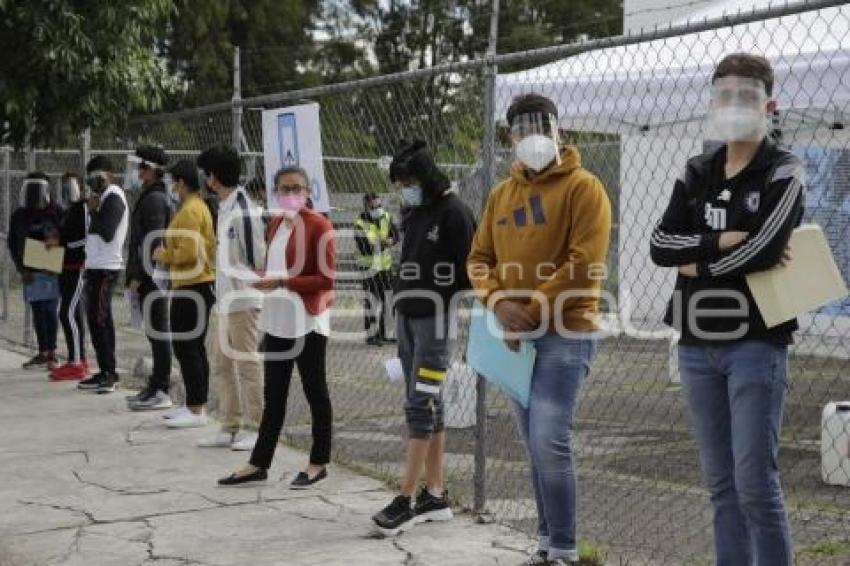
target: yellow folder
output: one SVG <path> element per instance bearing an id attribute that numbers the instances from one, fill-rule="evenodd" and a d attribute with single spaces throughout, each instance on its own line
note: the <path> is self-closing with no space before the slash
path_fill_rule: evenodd
<path id="1" fill-rule="evenodd" d="M 64 254 L 64 247 L 58 246 L 48 249 L 43 241 L 27 238 L 25 242 L 24 255 L 23 262 L 26 267 L 49 271 L 55 273 L 62 273 Z"/>
<path id="2" fill-rule="evenodd" d="M 815 224 L 805 224 L 796 229 L 793 233 L 789 243 L 791 260 L 787 265 L 776 267 L 766 271 L 748 274 L 746 280 L 765 323 L 770 328 L 847 296 L 848 290 L 830 249 L 826 238 L 820 226 Z"/>

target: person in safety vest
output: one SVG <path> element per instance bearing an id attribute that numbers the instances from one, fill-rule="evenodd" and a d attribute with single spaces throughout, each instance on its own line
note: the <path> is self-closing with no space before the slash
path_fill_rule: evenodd
<path id="1" fill-rule="evenodd" d="M 364 210 L 355 221 L 356 237 L 356 244 L 358 252 L 358 264 L 364 275 L 362 282 L 365 295 L 365 327 L 367 334 L 367 344 L 381 346 L 384 342 L 391 343 L 396 341 L 388 337 L 386 330 L 386 321 L 391 311 L 391 302 L 387 296 L 392 287 L 392 274 L 393 260 L 390 248 L 400 240 L 399 231 L 390 214 L 383 208 L 380 196 L 372 191 L 363 195 Z"/>

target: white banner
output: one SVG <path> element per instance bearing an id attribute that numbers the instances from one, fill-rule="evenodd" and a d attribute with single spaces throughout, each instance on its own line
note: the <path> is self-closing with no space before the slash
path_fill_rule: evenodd
<path id="1" fill-rule="evenodd" d="M 319 104 L 311 103 L 295 106 L 263 111 L 262 116 L 263 148 L 268 202 L 272 204 L 273 182 L 275 173 L 282 167 L 299 166 L 305 169 L 309 176 L 311 195 L 315 211 L 328 212 L 330 207 L 324 171 L 319 114 Z"/>

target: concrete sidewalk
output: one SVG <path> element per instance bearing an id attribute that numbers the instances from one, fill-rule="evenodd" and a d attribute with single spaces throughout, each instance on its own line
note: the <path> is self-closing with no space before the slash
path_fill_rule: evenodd
<path id="1" fill-rule="evenodd" d="M 129 413 L 121 390 L 107 397 L 77 392 L 74 383 L 49 383 L 44 373 L 20 370 L 24 357 L 2 349 L 0 357 L 0 566 L 63 564 L 128 566 L 142 564 L 253 565 L 361 564 L 366 565 L 509 565 L 522 563 L 531 544 L 524 536 L 494 525 L 477 525 L 466 515 L 442 525 L 421 525 L 397 539 L 374 539 L 369 536 L 370 516 L 393 497 L 381 483 L 334 466 L 329 479 L 313 491 L 299 492 L 287 490 L 287 480 L 304 464 L 306 454 L 280 447 L 266 487 L 218 488 L 215 480 L 248 458 L 247 453 L 195 448 L 196 439 L 216 429 L 214 424 L 203 430 L 169 431 L 163 426 L 159 413 Z"/>

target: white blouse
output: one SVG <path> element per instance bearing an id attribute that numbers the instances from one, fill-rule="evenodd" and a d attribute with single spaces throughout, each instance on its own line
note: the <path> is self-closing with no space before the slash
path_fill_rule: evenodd
<path id="1" fill-rule="evenodd" d="M 330 336 L 330 309 L 326 309 L 314 316 L 308 312 L 300 295 L 285 288 L 279 288 L 265 293 L 259 327 L 264 332 L 279 338 L 297 338 L 313 332 L 326 336 Z M 291 232 L 291 226 L 284 222 L 278 228 L 267 250 L 266 274 L 281 278 L 286 278 L 286 248 Z"/>

